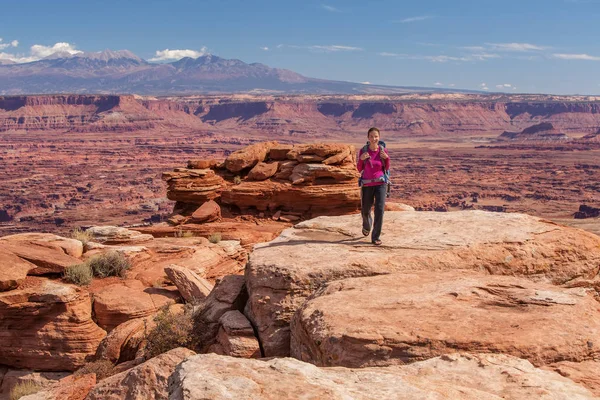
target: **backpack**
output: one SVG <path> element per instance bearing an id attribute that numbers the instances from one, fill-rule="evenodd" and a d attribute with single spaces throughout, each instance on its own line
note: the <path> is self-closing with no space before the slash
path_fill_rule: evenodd
<path id="1" fill-rule="evenodd" d="M 391 188 L 390 171 L 385 169 L 385 163 L 382 159 L 384 177 L 384 181 L 387 186 L 386 189 L 386 197 L 390 197 Z M 379 140 L 379 154 L 385 150 L 386 146 L 386 142 Z M 369 141 L 362 147 L 360 154 L 367 152 L 369 147 Z M 363 183 L 362 172 L 358 182 L 360 188 L 363 184 Z"/>

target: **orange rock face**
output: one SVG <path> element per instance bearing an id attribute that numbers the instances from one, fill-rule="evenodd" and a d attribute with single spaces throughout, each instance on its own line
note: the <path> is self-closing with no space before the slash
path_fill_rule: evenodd
<path id="1" fill-rule="evenodd" d="M 4 364 L 20 368 L 42 369 L 49 371 L 72 371 L 82 366 L 87 358 L 95 353 L 100 342 L 107 333 L 93 322 L 91 312 L 91 302 L 89 294 L 82 289 L 72 285 L 67 285 L 45 280 L 38 288 L 11 291 L 0 294 L 0 358 Z"/>
<path id="2" fill-rule="evenodd" d="M 221 210 L 218 204 L 214 200 L 209 200 L 197 209 L 192 215 L 190 221 L 193 223 L 198 223 L 213 222 L 219 220 L 221 217 Z"/>

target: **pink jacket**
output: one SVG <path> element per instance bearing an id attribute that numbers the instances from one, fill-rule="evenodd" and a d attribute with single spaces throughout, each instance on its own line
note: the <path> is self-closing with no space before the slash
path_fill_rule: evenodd
<path id="1" fill-rule="evenodd" d="M 360 150 L 358 159 L 357 166 L 358 171 L 362 173 L 362 178 L 365 180 L 371 180 L 379 178 L 384 175 L 384 169 L 389 171 L 390 165 L 390 158 L 388 157 L 383 163 L 379 155 L 379 146 L 378 149 L 374 151 L 368 149 L 368 152 L 371 157 L 364 161 L 359 158 L 363 154 L 363 149 Z M 375 182 L 371 183 L 365 183 L 364 186 L 374 186 L 383 184 L 383 182 Z M 387 150 L 385 148 L 384 151 L 388 154 Z"/>

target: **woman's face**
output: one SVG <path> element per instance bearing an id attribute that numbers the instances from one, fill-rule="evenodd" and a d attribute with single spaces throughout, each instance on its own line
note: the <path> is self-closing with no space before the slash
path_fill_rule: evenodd
<path id="1" fill-rule="evenodd" d="M 368 134 L 368 138 L 369 142 L 372 146 L 377 146 L 379 141 L 380 135 L 377 131 L 372 131 Z"/>

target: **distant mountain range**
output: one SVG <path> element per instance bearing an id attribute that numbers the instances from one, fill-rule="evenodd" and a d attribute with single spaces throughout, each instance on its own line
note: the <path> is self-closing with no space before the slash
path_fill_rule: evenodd
<path id="1" fill-rule="evenodd" d="M 27 63 L 5 63 L 0 65 L 0 95 L 67 93 L 125 94 L 130 93 L 150 95 L 256 92 L 291 93 L 356 94 L 386 94 L 416 92 L 470 92 L 466 91 L 419 87 L 405 87 L 374 85 L 309 78 L 292 71 L 284 69 L 272 68 L 260 63 L 248 64 L 236 59 L 226 59 L 211 55 L 205 55 L 195 59 L 187 57 L 171 63 L 156 64 L 147 62 L 129 51 L 125 50 L 117 51 L 106 50 L 102 52 L 70 54 L 66 53 L 57 53 L 38 61 Z"/>

